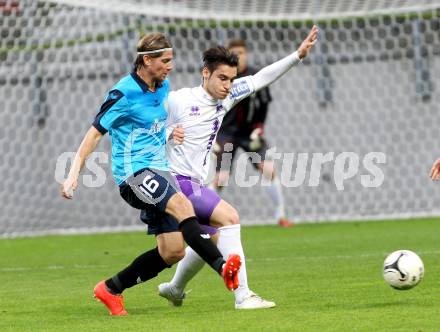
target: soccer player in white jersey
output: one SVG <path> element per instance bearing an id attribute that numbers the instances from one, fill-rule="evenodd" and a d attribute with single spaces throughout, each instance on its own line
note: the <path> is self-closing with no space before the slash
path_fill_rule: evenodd
<path id="1" fill-rule="evenodd" d="M 237 75 L 238 57 L 223 47 L 216 47 L 206 50 L 203 56 L 204 66 L 202 71 L 203 85 L 193 88 L 186 88 L 171 92 L 168 98 L 168 141 L 167 153 L 170 164 L 170 171 L 176 176 L 182 191 L 192 203 L 199 221 L 218 228 L 218 240 L 217 245 L 221 253 L 226 257 L 233 252 L 241 255 L 242 265 L 238 275 L 239 286 L 234 292 L 236 309 L 246 309 L 269 308 L 275 306 L 274 302 L 266 301 L 251 291 L 248 286 L 245 262 L 240 235 L 239 217 L 236 209 L 219 197 L 216 192 L 205 186 L 208 174 L 211 150 L 225 113 L 241 100 L 253 93 L 271 84 L 296 65 L 305 57 L 316 42 L 318 30 L 315 25 L 307 37 L 295 52 L 264 68 L 254 75 L 243 77 L 234 81 Z M 175 306 L 180 306 L 185 296 L 184 290 L 187 283 L 203 266 L 205 262 L 188 246 L 184 258 L 179 263 L 174 277 L 171 282 L 159 285 L 159 294 L 167 299 Z"/>

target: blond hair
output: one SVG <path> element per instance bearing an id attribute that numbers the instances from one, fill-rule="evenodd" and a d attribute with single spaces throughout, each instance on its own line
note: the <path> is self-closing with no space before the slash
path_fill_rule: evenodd
<path id="1" fill-rule="evenodd" d="M 173 48 L 171 43 L 164 34 L 156 32 L 157 33 L 152 33 L 145 35 L 138 40 L 137 48 L 137 52 L 145 52 L 163 49 L 168 48 Z M 137 55 L 136 60 L 135 58 L 134 65 L 135 69 L 141 68 L 144 64 L 143 59 L 144 55 Z M 157 53 L 153 53 L 148 55 L 149 57 L 154 58 L 162 56 L 163 52 L 159 52 Z"/>

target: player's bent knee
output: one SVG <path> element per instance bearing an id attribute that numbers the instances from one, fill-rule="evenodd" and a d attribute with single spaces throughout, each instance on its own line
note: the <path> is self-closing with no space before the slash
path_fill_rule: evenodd
<path id="1" fill-rule="evenodd" d="M 228 226 L 235 225 L 240 223 L 240 218 L 238 213 L 236 209 L 229 204 L 222 200 L 216 207 L 213 212 L 210 219 L 210 224 L 216 228 Z"/>
<path id="2" fill-rule="evenodd" d="M 221 171 L 218 173 L 218 177 L 216 183 L 217 187 L 223 187 L 227 185 L 229 178 L 229 172 Z"/>
<path id="3" fill-rule="evenodd" d="M 268 179 L 272 181 L 274 181 L 276 177 L 275 170 L 273 170 L 269 173 L 268 171 L 264 176 Z"/>
<path id="4" fill-rule="evenodd" d="M 260 171 L 265 178 L 272 181 L 274 180 L 276 176 L 273 161 L 264 161 L 264 162 L 257 164 L 256 168 Z"/>
<path id="5" fill-rule="evenodd" d="M 238 214 L 237 210 L 234 209 L 230 212 L 228 220 L 230 225 L 232 225 L 239 224 L 240 222 L 239 214 Z"/>

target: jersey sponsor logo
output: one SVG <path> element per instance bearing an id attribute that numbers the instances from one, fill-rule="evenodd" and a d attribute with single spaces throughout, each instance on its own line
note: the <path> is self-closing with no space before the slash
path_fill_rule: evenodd
<path id="1" fill-rule="evenodd" d="M 198 106 L 193 106 L 191 107 L 190 108 L 190 114 L 188 115 L 193 116 L 199 116 L 200 114 L 200 110 Z"/>
<path id="2" fill-rule="evenodd" d="M 205 239 L 210 239 L 211 238 L 209 234 L 200 234 L 201 237 Z"/>
<path id="3" fill-rule="evenodd" d="M 155 119 L 155 120 L 149 129 L 146 130 L 146 134 L 153 135 L 158 133 L 163 129 L 165 125 L 165 121 L 160 121 L 159 119 Z"/>
<path id="4" fill-rule="evenodd" d="M 247 82 L 245 81 L 244 81 L 234 84 L 232 89 L 230 95 L 232 98 L 236 98 L 248 93 L 251 91 L 249 86 Z"/>

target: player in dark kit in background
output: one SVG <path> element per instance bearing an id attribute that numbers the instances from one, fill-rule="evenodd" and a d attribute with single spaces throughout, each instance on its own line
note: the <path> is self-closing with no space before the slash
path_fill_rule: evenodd
<path id="1" fill-rule="evenodd" d="M 273 160 L 267 159 L 266 154 L 268 146 L 264 137 L 264 125 L 266 118 L 269 104 L 272 100 L 270 92 L 268 87 L 258 91 L 254 94 L 238 103 L 224 118 L 222 125 L 218 134 L 215 149 L 217 159 L 216 174 L 214 185 L 218 190 L 227 183 L 230 170 L 228 164 L 228 169 L 222 169 L 222 157 L 223 153 L 232 153 L 232 160 L 236 153 L 237 148 L 241 147 L 246 152 L 255 152 L 260 156 L 262 162 L 253 164 L 256 169 L 263 174 L 264 177 L 270 180 L 271 184 L 266 189 L 275 207 L 275 219 L 281 227 L 290 227 L 294 225 L 286 217 L 284 201 L 281 184 L 275 173 L 274 164 Z M 231 40 L 228 46 L 229 50 L 239 56 L 238 74 L 237 78 L 256 74 L 257 70 L 247 65 L 247 59 L 248 55 L 246 45 L 242 39 Z"/>

